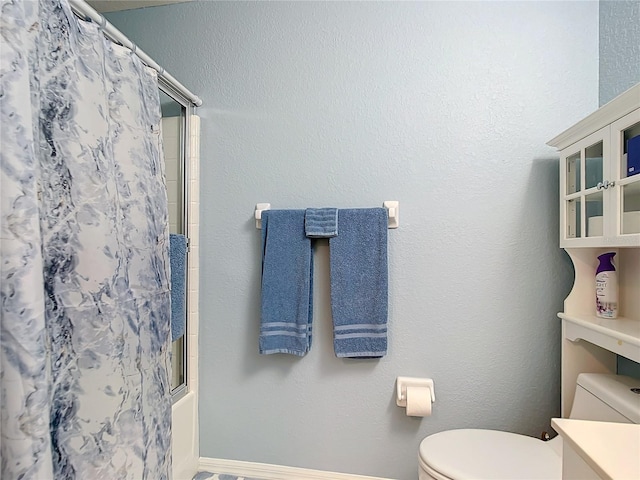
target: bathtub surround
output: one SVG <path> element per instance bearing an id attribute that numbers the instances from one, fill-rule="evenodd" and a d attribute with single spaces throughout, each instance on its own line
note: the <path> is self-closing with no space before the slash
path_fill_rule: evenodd
<path id="1" fill-rule="evenodd" d="M 169 377 L 170 319 L 169 239 L 166 189 L 159 132 L 160 116 L 157 76 L 131 52 L 106 40 L 97 25 L 78 21 L 65 1 L 45 0 L 38 2 L 2 1 L 2 81 L 1 144 L 2 304 L 0 358 L 2 371 L 0 379 L 2 478 L 74 479 L 106 478 L 163 480 L 170 478 L 171 407 Z"/>
<path id="2" fill-rule="evenodd" d="M 558 155 L 544 142 L 598 107 L 598 2 L 208 2 L 204 1 L 113 14 L 109 18 L 146 51 L 204 96 L 202 115 L 202 233 L 200 325 L 200 456 L 403 479 L 416 479 L 418 445 L 426 435 L 451 428 L 476 427 L 502 429 L 538 436 L 559 409 L 560 324 L 556 316 L 571 286 L 571 262 L 558 247 Z M 303 361 L 287 355 L 259 356 L 260 239 L 252 215 L 256 202 L 266 199 L 283 209 L 306 205 L 345 207 L 377 205 L 382 197 L 402 201 L 404 222 L 397 234 L 389 234 L 389 355 L 376 362 L 334 358 L 330 305 L 329 248 L 327 240 L 318 240 L 314 265 L 314 345 Z M 433 378 L 440 392 L 431 417 L 421 420 L 408 417 L 395 404 L 394 378 L 401 375 Z"/>
<path id="3" fill-rule="evenodd" d="M 189 114 L 186 134 L 186 175 L 188 196 L 187 200 L 187 232 L 189 240 L 189 253 L 187 257 L 187 284 L 188 306 L 186 332 L 183 338 L 187 351 L 186 375 L 187 381 L 187 394 L 172 404 L 172 464 L 174 480 L 191 479 L 198 470 L 199 449 L 198 442 L 198 393 L 199 387 L 198 364 L 199 304 L 199 257 L 200 243 L 199 236 L 200 146 L 200 116 Z"/>

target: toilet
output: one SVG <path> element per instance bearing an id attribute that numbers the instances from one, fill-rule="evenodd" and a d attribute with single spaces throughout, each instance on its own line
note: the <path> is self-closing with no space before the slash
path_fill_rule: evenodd
<path id="1" fill-rule="evenodd" d="M 419 480 L 506 479 L 511 480 L 562 479 L 562 440 L 559 436 L 547 442 L 532 437 L 500 431 L 477 429 L 458 429 L 436 433 L 425 438 L 419 446 Z M 640 395 L 631 390 L 640 388 L 640 380 L 620 375 L 583 373 L 578 376 L 576 391 L 570 417 L 576 419 L 640 424 Z"/>

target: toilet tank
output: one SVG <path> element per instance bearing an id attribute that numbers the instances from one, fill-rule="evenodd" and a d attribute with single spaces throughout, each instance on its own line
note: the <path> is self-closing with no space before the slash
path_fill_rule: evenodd
<path id="1" fill-rule="evenodd" d="M 569 418 L 585 420 L 640 424 L 640 380 L 625 376 L 612 374 L 583 373 L 578 376 L 575 396 L 572 409 Z"/>

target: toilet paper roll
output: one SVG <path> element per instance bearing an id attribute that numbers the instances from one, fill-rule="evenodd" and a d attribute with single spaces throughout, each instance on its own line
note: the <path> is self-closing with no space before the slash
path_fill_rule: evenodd
<path id="1" fill-rule="evenodd" d="M 414 387 L 408 386 L 406 393 L 407 404 L 406 407 L 406 416 L 415 416 L 422 417 L 431 415 L 431 410 L 432 406 L 430 389 L 427 387 Z"/>

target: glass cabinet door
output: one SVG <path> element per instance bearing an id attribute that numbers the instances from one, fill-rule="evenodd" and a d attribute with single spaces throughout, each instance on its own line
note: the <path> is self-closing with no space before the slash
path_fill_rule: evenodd
<path id="1" fill-rule="evenodd" d="M 550 141 L 549 145 L 560 148 L 560 246 L 564 248 L 583 247 L 640 247 L 640 107 L 638 94 L 640 85 L 636 85 L 616 99 L 568 129 Z"/>
<path id="2" fill-rule="evenodd" d="M 582 236 L 581 229 L 581 221 L 582 203 L 580 195 L 576 195 L 582 190 L 581 185 L 581 153 L 578 152 L 566 158 L 565 163 L 565 175 L 566 179 L 565 192 L 569 197 L 565 203 L 565 209 L 566 227 L 565 234 L 567 238 L 579 238 Z"/>
<path id="3" fill-rule="evenodd" d="M 581 179 L 580 181 L 581 173 L 581 155 L 579 151 L 566 159 L 566 180 L 567 178 L 566 193 L 571 194 L 581 191 Z"/>
<path id="4" fill-rule="evenodd" d="M 597 188 L 599 184 L 603 182 L 603 142 L 600 141 L 584 149 L 585 157 L 585 189 Z"/>
<path id="5" fill-rule="evenodd" d="M 616 223 L 617 235 L 623 236 L 640 234 L 640 112 L 636 111 L 615 122 L 612 126 L 612 134 L 614 138 L 613 159 L 613 174 L 616 178 L 616 182 L 619 187 L 619 195 L 617 199 L 619 203 L 618 216 Z M 636 242 L 640 245 L 640 239 Z"/>
<path id="6" fill-rule="evenodd" d="M 603 141 L 599 141 L 585 148 L 584 152 L 585 170 L 585 197 L 586 237 L 603 236 L 604 232 L 603 215 L 604 201 L 603 190 L 604 186 L 603 169 Z"/>
<path id="7" fill-rule="evenodd" d="M 604 232 L 604 226 L 603 222 L 604 218 L 603 213 L 604 200 L 603 191 L 597 191 L 585 196 L 585 201 L 586 209 L 585 207 L 586 225 L 586 236 L 589 237 L 603 236 Z"/>
<path id="8" fill-rule="evenodd" d="M 581 237 L 581 210 L 582 212 L 581 198 L 579 197 L 566 201 L 566 228 L 565 232 L 566 238 L 572 239 Z"/>
<path id="9" fill-rule="evenodd" d="M 605 183 L 606 169 L 605 161 L 608 144 L 606 137 L 608 130 L 606 128 L 589 136 L 568 149 L 567 155 L 562 157 L 563 167 L 563 178 L 564 210 L 561 214 L 561 220 L 564 224 L 564 240 L 573 240 L 604 236 L 606 232 L 605 214 L 607 202 Z"/>

